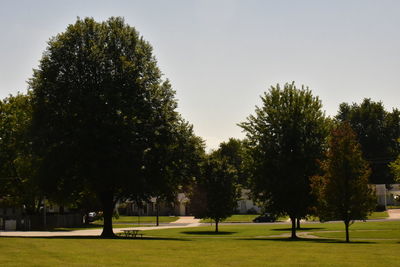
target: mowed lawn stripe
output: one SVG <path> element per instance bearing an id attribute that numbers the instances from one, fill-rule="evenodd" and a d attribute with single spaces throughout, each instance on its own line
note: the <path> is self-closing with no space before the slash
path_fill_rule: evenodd
<path id="1" fill-rule="evenodd" d="M 168 240 L 156 239 L 152 240 L 144 239 L 121 240 L 115 239 L 70 239 L 16 238 L 0 238 L 1 250 L 0 260 L 4 266 L 57 266 L 61 265 L 76 266 L 96 266 L 125 265 L 132 266 L 140 264 L 144 266 L 254 266 L 277 265 L 296 265 L 313 266 L 317 265 L 364 266 L 368 264 L 373 266 L 398 265 L 398 244 L 382 243 L 355 243 L 347 244 L 341 243 L 323 242 L 319 240 L 299 241 L 232 239 L 206 239 Z"/>

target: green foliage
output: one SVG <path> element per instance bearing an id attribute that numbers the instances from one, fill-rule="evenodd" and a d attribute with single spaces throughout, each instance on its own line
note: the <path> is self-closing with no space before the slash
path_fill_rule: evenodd
<path id="1" fill-rule="evenodd" d="M 238 171 L 221 153 L 223 143 L 219 150 L 212 153 L 204 162 L 202 169 L 202 175 L 197 179 L 190 200 L 191 198 L 190 209 L 197 218 L 211 218 L 216 224 L 215 232 L 218 232 L 218 223 L 235 213 L 237 205 L 237 201 L 239 197 L 239 189 L 237 185 L 238 175 Z"/>
<path id="2" fill-rule="evenodd" d="M 245 141 L 233 138 L 229 138 L 228 142 L 221 142 L 219 149 L 215 153 L 220 157 L 225 159 L 230 166 L 235 169 L 237 176 L 235 179 L 235 182 L 245 188 L 249 187 L 249 183 L 248 179 L 250 175 L 249 172 L 249 155 L 245 145 Z"/>
<path id="3" fill-rule="evenodd" d="M 0 102 L 0 194 L 0 198 L 3 205 L 17 205 L 21 206 L 25 205 L 27 213 L 33 213 L 37 210 L 40 200 L 40 193 L 33 178 L 35 172 L 34 163 L 35 159 L 32 154 L 30 148 L 30 144 L 27 138 L 27 132 L 31 122 L 32 111 L 31 104 L 31 96 L 19 94 L 18 95 L 9 97 Z"/>
<path id="4" fill-rule="evenodd" d="M 187 190 L 184 186 L 191 183 L 200 173 L 200 168 L 199 164 L 204 158 L 204 144 L 203 140 L 194 134 L 192 125 L 182 119 L 180 120 L 173 129 L 173 135 L 174 141 L 163 147 L 156 143 L 152 149 L 152 157 L 148 157 L 147 166 L 145 171 L 147 176 L 152 177 L 149 181 L 149 191 L 159 199 L 166 200 L 171 202 L 176 200 L 176 194 Z"/>
<path id="5" fill-rule="evenodd" d="M 116 201 L 123 198 L 146 199 L 159 189 L 152 186 L 163 179 L 167 179 L 162 170 L 170 161 L 171 146 L 176 146 L 177 139 L 176 132 L 182 124 L 179 114 L 175 111 L 177 104 L 170 83 L 161 79 L 161 73 L 152 52 L 152 48 L 133 27 L 127 26 L 121 18 L 111 18 L 99 24 L 90 18 L 79 19 L 64 32 L 51 39 L 41 61 L 30 82 L 33 98 L 33 119 L 32 136 L 34 150 L 42 159 L 38 169 L 42 187 L 50 198 L 59 199 L 77 199 L 82 192 L 93 192 L 101 203 L 104 214 L 104 236 L 112 236 L 111 214 Z"/>
<path id="6" fill-rule="evenodd" d="M 345 102 L 340 105 L 338 114 L 335 118 L 340 122 L 348 121 L 357 135 L 357 139 L 361 146 L 364 158 L 370 163 L 372 172 L 370 178 L 370 183 L 381 184 L 388 184 L 393 183 L 393 176 L 388 166 L 389 162 L 394 160 L 400 152 L 400 147 L 397 141 L 400 137 L 400 111 L 395 109 L 391 112 L 387 112 L 381 102 L 375 102 L 365 98 L 361 104 L 353 103 L 351 106 Z"/>
<path id="7" fill-rule="evenodd" d="M 309 177 L 316 173 L 318 169 L 317 160 L 323 156 L 324 146 L 329 124 L 321 109 L 322 105 L 319 99 L 313 96 L 310 90 L 303 87 L 300 89 L 296 88 L 295 83 L 287 84 L 282 88 L 278 85 L 272 88 L 261 97 L 262 107 L 256 107 L 255 114 L 248 117 L 246 122 L 239 124 L 247 134 L 248 144 L 252 159 L 252 190 L 256 200 L 264 202 L 268 211 L 279 215 L 288 214 L 293 222 L 297 218 L 303 218 L 308 214 L 313 203 L 313 198 L 311 194 Z M 295 236 L 295 228 L 292 235 Z"/>
<path id="8" fill-rule="evenodd" d="M 389 164 L 389 167 L 394 177 L 394 181 L 398 183 L 400 183 L 400 154 L 394 161 Z"/>
<path id="9" fill-rule="evenodd" d="M 322 176 L 317 176 L 313 178 L 313 187 L 319 201 L 318 213 L 321 220 L 335 220 L 339 219 L 344 221 L 347 234 L 346 241 L 349 242 L 348 231 L 349 224 L 356 220 L 363 220 L 367 219 L 368 214 L 373 211 L 376 201 L 373 191 L 368 185 L 368 179 L 370 174 L 370 170 L 367 163 L 363 158 L 360 146 L 356 139 L 356 136 L 348 123 L 342 123 L 332 130 L 329 140 L 329 147 L 325 160 L 321 162 Z"/>

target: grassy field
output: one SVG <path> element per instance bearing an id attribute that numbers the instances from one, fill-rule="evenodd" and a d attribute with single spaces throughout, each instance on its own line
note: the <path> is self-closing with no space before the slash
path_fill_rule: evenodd
<path id="1" fill-rule="evenodd" d="M 224 222 L 231 223 L 245 223 L 252 222 L 254 218 L 255 218 L 260 215 L 242 214 L 237 214 L 227 218 Z M 383 219 L 388 217 L 388 213 L 385 211 L 381 212 L 374 212 L 367 218 L 370 219 Z M 204 219 L 200 221 L 204 223 L 209 223 L 213 222 L 212 220 L 208 219 Z M 311 217 L 310 216 L 309 221 L 319 221 L 318 217 Z M 279 220 L 277 221 L 284 221 L 288 219 L 288 217 L 281 217 L 277 219 Z"/>
<path id="2" fill-rule="evenodd" d="M 113 228 L 139 227 L 148 226 L 152 226 L 146 224 L 151 224 L 156 225 L 156 217 L 152 216 L 140 216 L 140 219 L 136 216 L 121 216 L 118 219 L 113 217 Z M 88 229 L 103 228 L 103 220 L 98 220 L 87 225 L 83 224 L 81 227 L 61 228 L 55 228 L 49 230 L 60 231 L 64 231 L 79 230 Z M 168 216 L 159 216 L 159 223 L 169 223 L 177 220 L 180 217 Z"/>
<path id="3" fill-rule="evenodd" d="M 77 230 L 96 229 L 103 228 L 103 224 L 101 223 L 90 223 L 89 225 L 83 224 L 79 227 L 60 227 L 47 229 L 50 231 L 72 231 Z M 113 228 L 123 228 L 134 227 L 138 227 L 153 226 L 151 225 L 145 225 L 139 224 L 141 225 L 135 224 L 113 224 Z"/>
<path id="4" fill-rule="evenodd" d="M 136 216 L 121 216 L 118 219 L 113 217 L 113 227 L 115 228 L 138 227 L 147 226 L 146 224 L 155 224 L 157 219 L 153 216 L 140 216 L 139 218 Z M 253 219 L 260 215 L 253 215 L 242 214 L 238 215 L 233 215 L 227 218 L 224 222 L 229 223 L 248 223 L 253 221 Z M 82 225 L 81 227 L 67 228 L 56 228 L 50 230 L 60 231 L 79 230 L 86 229 L 103 228 L 103 221 L 99 220 L 94 222 L 89 225 Z M 382 212 L 374 212 L 368 219 L 383 219 L 389 217 L 386 211 Z M 180 217 L 168 216 L 159 216 L 160 223 L 169 223 L 177 220 Z M 204 219 L 200 221 L 206 223 L 210 223 L 213 221 L 208 219 Z M 287 220 L 287 217 L 278 218 L 278 221 L 283 221 Z M 313 218 L 309 221 L 318 221 L 318 218 Z"/>
<path id="5" fill-rule="evenodd" d="M 152 223 L 156 224 L 156 216 L 139 216 L 141 217 L 135 216 L 119 216 L 119 218 L 113 218 L 113 224 L 123 224 L 132 223 L 130 224 Z M 180 217 L 172 216 L 159 216 L 159 222 L 162 223 L 169 223 L 177 220 Z M 102 226 L 102 220 L 98 220 L 94 222 L 92 223 L 94 224 L 101 224 Z"/>
<path id="6" fill-rule="evenodd" d="M 291 232 L 290 231 L 290 224 L 278 223 L 272 224 L 237 225 L 221 225 L 220 228 L 221 234 L 214 234 L 214 226 L 210 226 L 191 228 L 182 228 L 146 231 L 144 232 L 146 236 L 161 237 L 171 237 L 175 238 L 190 237 L 216 237 L 214 236 L 227 237 L 254 238 L 276 236 Z M 358 231 L 366 233 L 370 231 L 381 231 L 379 232 L 391 231 L 396 232 L 396 238 L 398 233 L 400 235 L 400 222 L 400 221 L 392 221 L 376 222 L 369 221 L 365 222 L 356 222 L 350 226 L 350 231 Z M 303 223 L 300 232 L 308 232 L 318 236 L 318 233 L 335 232 L 342 233 L 337 235 L 338 239 L 344 238 L 344 224 L 340 222 L 333 223 Z M 386 237 L 382 237 L 384 240 Z"/>
<path id="7" fill-rule="evenodd" d="M 236 214 L 238 215 L 233 215 L 229 217 L 225 220 L 222 222 L 229 222 L 236 223 L 241 222 L 239 223 L 246 222 L 252 222 L 254 218 L 258 217 L 260 215 L 246 214 Z M 202 219 L 201 222 L 204 223 L 209 223 L 214 222 L 210 219 Z"/>
<path id="8" fill-rule="evenodd" d="M 398 253 L 400 244 L 400 221 L 388 221 L 386 222 L 357 222 L 351 226 L 350 238 L 354 238 L 354 242 L 349 244 L 342 242 L 344 236 L 343 232 L 331 232 L 344 230 L 342 223 L 322 223 L 305 224 L 301 231 L 325 237 L 321 239 L 301 239 L 294 241 L 279 236 L 289 232 L 289 224 L 239 225 L 222 225 L 220 234 L 213 233 L 213 227 L 203 227 L 144 231 L 145 239 L 107 239 L 74 237 L 66 238 L 0 238 L 0 261 L 3 266 L 108 266 L 112 265 L 145 266 L 288 266 L 318 266 L 322 265 L 335 266 L 381 266 L 398 265 L 399 261 Z"/>
<path id="9" fill-rule="evenodd" d="M 369 217 L 368 215 L 368 219 L 384 219 L 389 217 L 389 216 L 387 211 L 383 211 L 381 212 L 373 212 Z"/>

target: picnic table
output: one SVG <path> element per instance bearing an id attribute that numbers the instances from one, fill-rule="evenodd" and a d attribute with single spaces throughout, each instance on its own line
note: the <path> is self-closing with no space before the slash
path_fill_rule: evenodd
<path id="1" fill-rule="evenodd" d="M 141 231 L 139 230 L 123 230 L 123 233 L 125 237 L 127 237 L 136 238 L 140 236 L 141 239 L 143 236 L 143 234 L 139 232 Z"/>

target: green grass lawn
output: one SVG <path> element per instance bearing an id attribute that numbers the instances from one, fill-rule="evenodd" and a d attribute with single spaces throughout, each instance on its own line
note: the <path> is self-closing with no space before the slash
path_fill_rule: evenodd
<path id="1" fill-rule="evenodd" d="M 383 211 L 381 212 L 373 212 L 369 217 L 368 215 L 368 219 L 384 219 L 389 217 L 389 216 L 387 211 Z"/>
<path id="2" fill-rule="evenodd" d="M 132 224 L 147 223 L 156 223 L 156 216 L 119 216 L 119 218 L 113 218 L 113 224 L 134 223 Z M 177 220 L 180 217 L 172 216 L 159 216 L 159 222 L 162 223 L 169 223 Z M 102 220 L 100 220 L 93 222 L 98 224 L 102 224 Z"/>
<path id="3" fill-rule="evenodd" d="M 88 225 L 83 224 L 79 227 L 61 227 L 50 229 L 48 230 L 53 231 L 68 231 L 79 230 L 94 229 L 98 229 L 103 228 L 103 224 L 101 223 L 91 223 Z M 113 228 L 120 228 L 137 227 L 141 227 L 150 226 L 152 225 L 147 225 L 129 224 L 113 224 Z"/>
<path id="4" fill-rule="evenodd" d="M 255 218 L 260 215 L 244 214 L 237 214 L 229 217 L 225 220 L 222 222 L 227 223 L 245 223 L 252 222 L 254 218 Z M 388 213 L 385 211 L 381 212 L 374 212 L 367 218 L 370 219 L 383 219 L 388 217 Z M 315 217 L 311 216 L 307 219 L 310 221 L 319 221 L 318 217 Z M 209 219 L 202 219 L 201 222 L 204 223 L 212 223 L 213 221 Z M 278 218 L 278 221 L 285 221 L 289 218 L 284 216 Z"/>
<path id="5" fill-rule="evenodd" d="M 223 222 L 241 223 L 243 223 L 252 222 L 254 218 L 258 217 L 260 215 L 246 214 L 236 214 L 238 215 L 233 215 L 229 217 L 225 220 Z M 204 223 L 209 223 L 214 222 L 210 219 L 202 219 L 201 222 Z"/>
<path id="6" fill-rule="evenodd" d="M 151 230 L 143 232 L 147 235 L 158 237 L 170 237 L 179 238 L 191 236 L 192 237 L 213 237 L 217 236 L 224 237 L 245 237 L 247 238 L 276 236 L 285 233 L 289 233 L 291 225 L 289 224 L 265 224 L 243 225 L 220 225 L 221 234 L 215 234 L 214 232 L 215 226 L 207 226 L 191 228 L 181 228 L 158 230 Z M 374 222 L 369 221 L 365 222 L 356 222 L 350 226 L 350 231 L 372 231 L 370 230 L 379 231 L 397 231 L 400 235 L 400 221 L 394 221 Z M 340 222 L 329 223 L 303 223 L 300 232 L 312 232 L 314 233 L 330 231 L 344 231 L 344 224 Z"/>
<path id="7" fill-rule="evenodd" d="M 261 215 L 259 214 L 237 214 L 229 217 L 225 220 L 224 219 L 223 223 L 249 223 L 254 221 L 252 220 L 259 216 Z M 201 222 L 204 223 L 211 223 L 214 222 L 210 219 L 202 219 Z M 284 216 L 278 218 L 277 221 L 284 221 L 288 219 L 289 218 Z"/>
<path id="8" fill-rule="evenodd" d="M 0 237 L 0 261 L 3 266 L 113 266 L 127 265 L 132 266 L 288 266 L 367 266 L 396 266 L 399 262 L 400 230 L 400 221 L 388 221 L 386 222 L 357 222 L 350 227 L 352 232 L 350 238 L 357 236 L 364 239 L 348 244 L 344 243 L 342 234 L 330 236 L 338 239 L 303 239 L 292 241 L 286 238 L 270 237 L 289 232 L 289 224 L 239 225 L 222 225 L 220 234 L 213 233 L 214 228 L 209 226 L 203 227 L 143 231 L 144 239 L 107 239 L 74 237 L 66 238 L 12 238 Z M 344 231 L 342 223 L 315 223 L 311 224 L 303 224 L 304 228 L 300 231 L 306 231 L 321 235 L 332 234 L 324 231 Z"/>
<path id="9" fill-rule="evenodd" d="M 150 225 L 142 225 L 145 224 L 156 224 L 156 217 L 152 216 L 140 216 L 140 218 L 137 216 L 121 216 L 118 219 L 113 217 L 113 228 L 120 228 L 135 227 L 152 226 Z M 84 224 L 79 227 L 61 228 L 55 228 L 49 230 L 58 231 L 64 231 L 81 230 L 88 229 L 103 228 L 103 220 L 98 220 L 87 225 Z M 159 216 L 159 223 L 167 223 L 175 221 L 180 217 L 170 216 Z"/>

